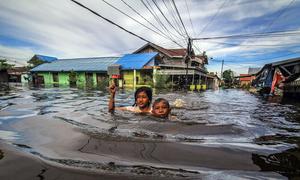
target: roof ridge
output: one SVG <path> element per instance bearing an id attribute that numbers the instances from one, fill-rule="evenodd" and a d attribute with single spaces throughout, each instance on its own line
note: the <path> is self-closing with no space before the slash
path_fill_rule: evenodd
<path id="1" fill-rule="evenodd" d="M 75 58 L 68 58 L 58 59 L 61 60 L 70 60 L 85 59 L 90 59 L 105 58 L 119 58 L 122 56 L 111 56 L 113 57 L 107 56 L 103 56 L 105 57 L 89 57 Z"/>

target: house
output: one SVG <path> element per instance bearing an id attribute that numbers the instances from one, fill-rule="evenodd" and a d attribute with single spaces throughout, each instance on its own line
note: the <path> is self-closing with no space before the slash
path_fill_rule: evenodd
<path id="1" fill-rule="evenodd" d="M 297 92 L 299 96 L 300 90 L 300 84 L 295 83 L 300 76 L 300 58 L 292 58 L 294 59 L 290 59 L 271 63 L 264 65 L 262 69 L 256 74 L 256 77 L 254 81 L 253 80 L 253 85 L 257 88 L 258 88 L 261 93 L 266 94 L 272 93 L 277 94 L 281 94 L 284 89 L 284 93 L 288 93 L 289 92 L 293 94 L 297 94 Z"/>
<path id="2" fill-rule="evenodd" d="M 205 68 L 205 65 L 208 64 L 208 59 L 205 54 L 199 55 L 193 55 L 190 60 L 186 64 L 185 59 L 186 53 L 186 49 L 182 48 L 183 49 L 167 49 L 151 43 L 148 43 L 143 46 L 137 50 L 133 52 L 133 54 L 158 52 L 158 54 L 155 58 L 155 65 L 153 68 L 155 74 L 162 74 L 170 76 L 172 83 L 173 84 L 178 87 L 184 87 L 186 78 L 187 78 L 188 85 L 192 88 L 194 87 L 200 89 L 206 89 L 208 82 L 208 78 L 212 79 L 215 77 L 208 74 Z"/>
<path id="3" fill-rule="evenodd" d="M 241 74 L 238 76 L 234 78 L 238 78 L 240 87 L 244 87 L 249 86 L 253 83 L 251 82 L 255 79 L 255 75 L 258 71 L 259 73 L 260 68 L 249 68 L 248 70 L 248 74 Z"/>
<path id="4" fill-rule="evenodd" d="M 7 70 L 7 71 L 9 78 L 9 82 L 13 82 L 18 83 L 24 82 L 24 74 L 28 73 L 27 72 L 27 68 L 25 67 L 14 67 Z M 22 78 L 23 76 L 23 80 Z"/>
<path id="5" fill-rule="evenodd" d="M 241 87 L 250 86 L 252 82 L 255 78 L 256 77 L 250 74 L 240 74 L 239 79 L 239 83 L 241 84 L 239 84 Z"/>
<path id="6" fill-rule="evenodd" d="M 156 52 L 152 52 L 150 53 L 128 54 L 125 55 L 116 61 L 115 64 L 111 65 L 109 69 L 117 68 L 120 70 L 109 70 L 109 74 L 113 79 L 117 75 L 116 79 L 118 79 L 118 85 L 122 87 L 134 87 L 144 85 L 148 85 L 152 84 L 154 80 L 154 76 L 158 59 L 158 53 Z M 110 73 L 110 71 L 114 71 L 118 73 Z"/>
<path id="7" fill-rule="evenodd" d="M 89 87 L 102 86 L 106 82 L 107 78 L 107 67 L 115 63 L 120 57 L 94 57 L 92 58 L 86 58 L 64 59 L 60 59 L 53 61 L 50 63 L 45 63 L 38 66 L 30 70 L 34 84 L 42 84 L 50 86 L 54 85 L 55 86 L 89 86 Z"/>
<path id="8" fill-rule="evenodd" d="M 7 69 L 0 69 L 0 83 L 8 83 L 8 78 L 9 80 L 8 76 L 9 78 L 8 74 Z"/>
<path id="9" fill-rule="evenodd" d="M 47 56 L 43 55 L 39 55 L 37 54 L 33 56 L 28 62 L 29 66 L 31 67 L 35 67 L 41 64 L 46 63 L 50 63 L 57 60 L 57 58 L 55 57 Z"/>

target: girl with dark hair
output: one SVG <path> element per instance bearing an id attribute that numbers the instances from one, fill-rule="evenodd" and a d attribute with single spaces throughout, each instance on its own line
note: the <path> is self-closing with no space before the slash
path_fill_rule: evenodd
<path id="1" fill-rule="evenodd" d="M 115 107 L 115 103 L 114 98 L 115 100 L 116 87 L 114 83 L 109 87 L 110 96 L 111 94 L 109 101 L 109 112 L 114 112 L 115 109 L 120 110 L 125 110 L 134 112 L 139 113 L 151 113 L 152 109 L 151 107 L 152 95 L 152 89 L 148 87 L 141 87 L 136 90 L 134 97 L 135 97 L 135 101 L 133 105 L 134 106 L 120 107 Z"/>

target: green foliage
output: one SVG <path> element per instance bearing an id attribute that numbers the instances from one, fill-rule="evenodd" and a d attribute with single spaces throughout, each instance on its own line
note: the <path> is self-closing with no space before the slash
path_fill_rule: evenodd
<path id="1" fill-rule="evenodd" d="M 169 81 L 170 77 L 171 76 L 164 74 L 159 73 L 155 74 L 155 86 L 156 88 L 160 88 L 165 89 L 163 88 L 168 88 L 172 87 L 172 82 Z"/>
<path id="2" fill-rule="evenodd" d="M 223 73 L 223 77 L 222 75 L 225 85 L 225 86 L 230 87 L 232 87 L 234 78 L 233 72 L 230 68 L 229 70 L 225 70 Z"/>
<path id="3" fill-rule="evenodd" d="M 94 85 L 93 78 L 90 78 L 86 79 L 86 88 L 89 89 L 93 89 L 94 87 Z"/>
<path id="4" fill-rule="evenodd" d="M 71 71 L 69 75 L 69 83 L 72 84 L 76 84 L 77 78 L 77 73 L 73 71 Z"/>
<path id="5" fill-rule="evenodd" d="M 105 90 L 107 86 L 108 88 L 109 84 L 109 78 L 105 78 L 103 79 L 102 79 L 101 83 L 98 83 L 97 86 L 100 90 Z"/>
<path id="6" fill-rule="evenodd" d="M 0 70 L 4 70 L 11 69 L 13 67 L 15 66 L 12 64 L 7 63 L 7 60 L 5 59 L 0 59 Z"/>
<path id="7" fill-rule="evenodd" d="M 144 79 L 145 82 L 144 85 L 148 85 L 153 87 L 154 83 L 153 82 L 153 78 L 150 76 L 145 76 Z"/>
<path id="8" fill-rule="evenodd" d="M 26 63 L 29 63 L 29 68 L 31 69 L 41 64 L 45 63 L 45 62 L 41 60 L 36 58 L 33 58 Z"/>

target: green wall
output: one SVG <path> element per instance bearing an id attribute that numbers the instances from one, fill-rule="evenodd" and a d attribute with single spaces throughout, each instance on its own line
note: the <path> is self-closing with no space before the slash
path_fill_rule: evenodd
<path id="1" fill-rule="evenodd" d="M 76 82 L 78 86 L 85 86 L 86 84 L 85 76 L 85 72 L 77 72 L 77 82 Z"/>
<path id="2" fill-rule="evenodd" d="M 65 86 L 69 86 L 69 72 L 59 72 L 58 75 L 59 83 L 57 84 Z M 53 73 L 51 72 L 39 72 L 38 75 L 44 77 L 44 81 L 45 85 L 50 85 L 54 84 L 53 79 Z M 85 72 L 77 72 L 77 79 L 76 84 L 81 87 L 85 87 L 86 85 L 86 79 Z M 97 85 L 97 74 L 95 73 L 93 73 L 93 86 L 96 87 Z M 132 76 L 133 78 L 133 74 L 132 72 Z"/>
<path id="3" fill-rule="evenodd" d="M 44 81 L 45 85 L 48 84 L 53 84 L 53 81 L 52 74 L 48 72 L 42 72 L 37 74 L 40 76 L 43 76 L 44 77 Z"/>
<path id="4" fill-rule="evenodd" d="M 122 71 L 123 75 L 123 79 L 125 80 L 125 86 L 133 86 L 134 75 L 134 71 L 132 70 L 128 71 L 128 70 L 126 71 Z M 136 70 L 136 77 L 138 77 L 139 81 L 138 80 L 137 85 L 143 83 L 143 81 L 140 71 Z"/>

